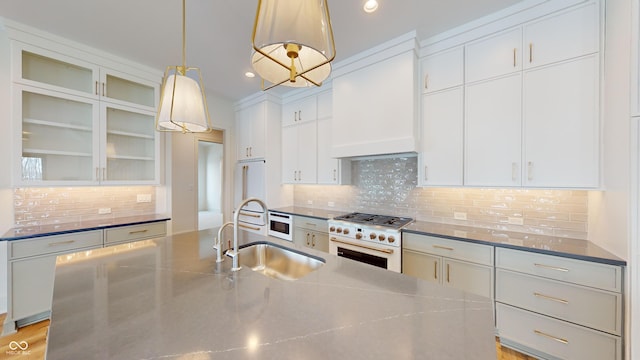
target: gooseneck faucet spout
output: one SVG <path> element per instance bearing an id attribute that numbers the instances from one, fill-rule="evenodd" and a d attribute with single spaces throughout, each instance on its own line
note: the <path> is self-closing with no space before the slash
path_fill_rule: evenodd
<path id="1" fill-rule="evenodd" d="M 222 233 L 224 229 L 228 226 L 234 226 L 233 222 L 226 222 L 219 228 L 217 236 L 214 242 L 214 248 L 216 251 L 216 262 L 219 263 L 223 261 L 222 254 L 223 243 L 222 240 Z"/>
<path id="2" fill-rule="evenodd" d="M 267 205 L 261 200 L 257 198 L 247 198 L 241 202 L 238 206 L 236 211 L 234 215 L 233 228 L 233 232 L 234 242 L 233 249 L 231 249 L 227 252 L 227 256 L 231 257 L 233 261 L 231 271 L 237 271 L 241 269 L 239 265 L 238 252 L 238 233 L 239 227 L 242 227 L 242 225 L 238 223 L 240 214 L 244 206 L 251 202 L 256 202 L 261 206 L 266 218 L 267 210 Z"/>

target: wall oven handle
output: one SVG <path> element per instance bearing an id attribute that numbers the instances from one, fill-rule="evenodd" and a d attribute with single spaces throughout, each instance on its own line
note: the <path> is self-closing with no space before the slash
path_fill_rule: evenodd
<path id="1" fill-rule="evenodd" d="M 336 238 L 331 238 L 332 243 L 333 242 L 349 245 L 366 249 L 381 252 L 387 254 L 393 254 L 395 250 L 389 249 L 382 249 L 374 247 L 350 242 L 339 240 Z"/>

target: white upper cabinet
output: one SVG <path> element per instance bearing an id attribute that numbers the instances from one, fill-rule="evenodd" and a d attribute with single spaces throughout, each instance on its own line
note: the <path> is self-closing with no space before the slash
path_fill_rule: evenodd
<path id="1" fill-rule="evenodd" d="M 469 83 L 515 72 L 522 70 L 522 31 L 520 27 L 512 29 L 506 30 L 494 35 L 479 40 L 466 45 L 465 56 L 465 82 Z"/>
<path id="2" fill-rule="evenodd" d="M 523 180 L 524 186 L 539 187 L 569 187 L 588 188 L 597 187 L 599 183 L 599 100 L 598 55 L 594 54 L 589 56 L 551 66 L 533 69 L 524 73 L 523 110 L 524 142 L 524 155 L 526 170 L 526 175 Z"/>
<path id="3" fill-rule="evenodd" d="M 331 157 L 331 141 L 332 135 L 331 130 L 333 118 L 332 117 L 333 112 L 332 95 L 332 91 L 325 91 L 317 95 L 318 112 L 317 129 L 317 184 L 348 184 L 350 181 L 350 161 L 345 159 L 338 159 Z"/>
<path id="4" fill-rule="evenodd" d="M 463 184 L 463 154 L 464 90 L 462 86 L 434 93 L 424 94 L 422 100 L 422 147 L 420 155 L 420 161 L 418 185 L 423 186 L 459 186 Z"/>
<path id="5" fill-rule="evenodd" d="M 317 117 L 317 104 L 315 95 L 283 105 L 282 118 L 282 125 L 285 126 L 297 123 L 311 121 L 315 121 Z"/>
<path id="6" fill-rule="evenodd" d="M 17 124 L 15 133 L 23 140 L 16 147 L 16 185 L 46 185 L 117 184 L 155 184 L 159 182 L 159 137 L 155 129 L 155 112 L 160 78 L 155 82 L 146 78 L 114 71 L 71 56 L 61 54 L 62 50 L 54 51 L 16 41 L 11 42 L 14 97 L 13 115 Z M 112 95 L 106 96 L 107 91 Z"/>
<path id="7" fill-rule="evenodd" d="M 386 57 L 376 53 L 368 57 L 364 57 L 353 66 L 345 66 L 340 72 L 336 69 L 333 81 L 333 102 L 332 149 L 331 156 L 336 157 L 348 157 L 395 153 L 418 152 L 419 132 L 417 113 L 417 83 L 416 79 L 417 61 L 415 51 L 415 37 L 408 40 L 390 50 L 386 50 Z"/>
<path id="8" fill-rule="evenodd" d="M 421 60 L 420 65 L 422 76 L 422 92 L 427 93 L 437 91 L 457 86 L 463 85 L 464 81 L 464 47 L 459 46 L 452 49 L 447 50 L 428 56 Z"/>
<path id="9" fill-rule="evenodd" d="M 521 96 L 522 76 L 519 72 L 502 78 L 477 83 L 466 86 L 465 101 L 465 185 L 476 186 L 521 186 Z"/>
<path id="10" fill-rule="evenodd" d="M 238 129 L 236 142 L 237 144 L 237 157 L 238 161 L 245 160 L 261 159 L 265 157 L 265 138 L 267 109 L 266 108 L 267 105 L 264 101 L 256 104 L 248 106 L 239 110 L 236 114 L 236 120 Z"/>
<path id="11" fill-rule="evenodd" d="M 524 43 L 526 54 L 524 61 L 524 68 L 539 66 L 598 52 L 599 48 L 599 12 L 597 3 L 592 3 L 585 6 L 562 12 L 524 25 Z"/>

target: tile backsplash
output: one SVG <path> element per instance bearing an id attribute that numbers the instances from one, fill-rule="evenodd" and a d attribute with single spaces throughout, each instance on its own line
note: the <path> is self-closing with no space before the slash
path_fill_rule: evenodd
<path id="1" fill-rule="evenodd" d="M 18 188 L 14 189 L 14 205 L 15 227 L 45 225 L 105 219 L 137 215 L 155 214 L 155 188 L 151 186 L 125 186 L 117 187 L 104 186 L 100 187 L 64 187 Z M 138 194 L 150 196 L 150 202 L 138 202 Z M 110 213 L 104 214 L 99 214 L 100 209 L 109 209 Z"/>
<path id="2" fill-rule="evenodd" d="M 456 188 L 417 188 L 417 157 L 398 157 L 352 161 L 352 185 L 342 186 L 298 185 L 294 187 L 294 205 L 299 206 L 311 206 L 319 208 L 407 216 L 423 221 L 464 225 L 498 230 L 587 239 L 588 211 L 588 192 L 579 190 L 486 189 Z M 458 219 L 466 216 L 466 220 Z"/>

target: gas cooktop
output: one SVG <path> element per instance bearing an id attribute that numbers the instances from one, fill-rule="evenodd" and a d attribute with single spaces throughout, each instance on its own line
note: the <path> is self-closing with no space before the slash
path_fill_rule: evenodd
<path id="1" fill-rule="evenodd" d="M 408 218 L 391 216 L 370 214 L 364 213 L 356 212 L 340 216 L 334 218 L 334 220 L 351 222 L 352 223 L 367 225 L 389 227 L 389 228 L 398 229 L 412 222 L 413 220 L 412 218 Z"/>

